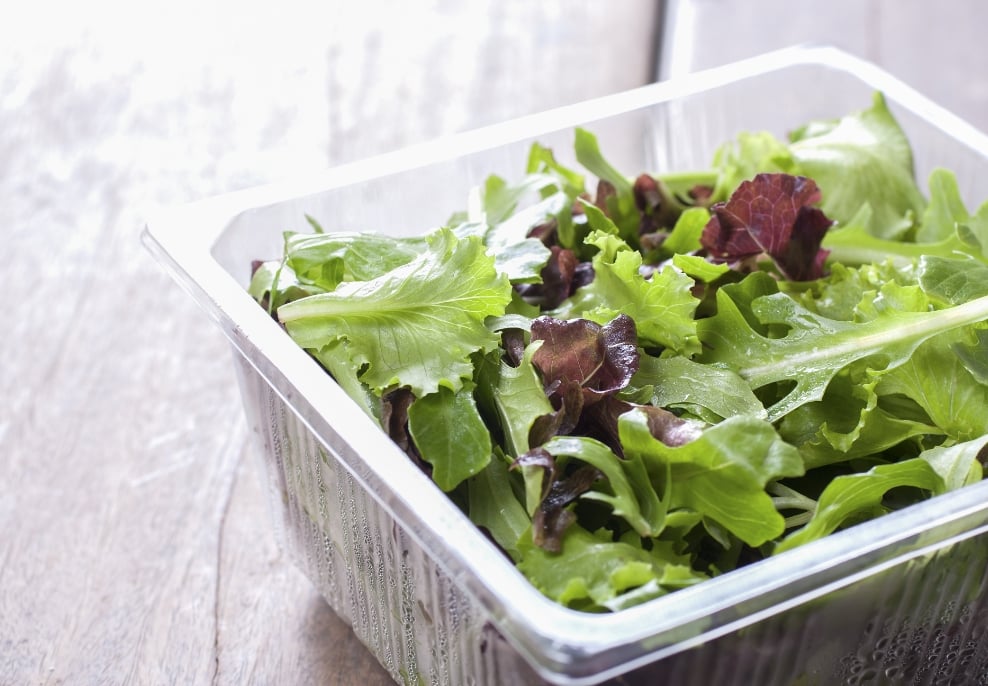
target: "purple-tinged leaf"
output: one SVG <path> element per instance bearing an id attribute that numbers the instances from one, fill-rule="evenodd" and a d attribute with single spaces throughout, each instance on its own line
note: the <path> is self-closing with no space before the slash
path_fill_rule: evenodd
<path id="1" fill-rule="evenodd" d="M 512 463 L 511 468 L 534 467 L 543 469 L 542 489 L 539 502 L 532 520 L 532 536 L 534 544 L 551 552 L 560 552 L 562 538 L 568 526 L 576 520 L 574 513 L 566 507 L 589 490 L 595 481 L 601 478 L 601 472 L 590 466 L 583 466 L 566 475 L 561 474 L 554 456 L 543 448 L 535 448 L 520 456 Z"/>
<path id="2" fill-rule="evenodd" d="M 741 183 L 726 203 L 717 203 L 711 207 L 712 215 L 701 237 L 701 243 L 713 261 L 729 263 L 741 267 L 763 255 L 769 256 L 783 276 L 790 280 L 810 280 L 823 277 L 823 268 L 828 252 L 820 247 L 826 231 L 833 223 L 819 209 L 811 206 L 820 201 L 821 193 L 813 179 L 779 173 L 765 173 Z"/>
<path id="3" fill-rule="evenodd" d="M 531 330 L 532 340 L 540 340 L 544 342 L 531 360 L 541 374 L 549 397 L 553 399 L 571 383 L 576 382 L 582 388 L 584 405 L 588 406 L 626 387 L 639 365 L 635 322 L 623 313 L 604 326 L 585 319 L 559 320 L 544 316 L 533 320 Z"/>
<path id="4" fill-rule="evenodd" d="M 624 456 L 619 433 L 619 417 L 635 408 L 646 416 L 649 431 L 655 439 L 670 447 L 679 447 L 701 436 L 703 424 L 694 420 L 686 420 L 663 408 L 650 405 L 642 405 L 625 401 L 610 395 L 584 412 L 581 423 L 575 433 L 596 438 L 607 445 L 617 454 Z"/>
<path id="5" fill-rule="evenodd" d="M 527 234 L 527 238 L 534 238 L 539 240 L 548 247 L 557 246 L 558 234 L 558 224 L 557 219 L 553 218 L 545 222 L 532 227 Z"/>
<path id="6" fill-rule="evenodd" d="M 662 199 L 662 195 L 657 182 L 655 178 L 648 174 L 640 174 L 636 179 L 633 185 L 633 194 L 636 205 L 640 212 L 649 214 L 656 210 L 661 203 Z"/>
<path id="7" fill-rule="evenodd" d="M 610 216 L 612 212 L 611 208 L 617 200 L 617 190 L 613 184 L 605 180 L 601 179 L 598 183 L 594 204 L 598 208 L 607 215 Z"/>
<path id="8" fill-rule="evenodd" d="M 556 389 L 552 399 L 557 407 L 554 412 L 540 416 L 533 422 L 529 435 L 529 445 L 540 446 L 556 435 L 569 435 L 579 425 L 584 406 L 584 396 L 582 387 L 578 382 L 572 381 Z"/>
<path id="9" fill-rule="evenodd" d="M 579 261 L 575 254 L 572 250 L 553 245 L 550 249 L 550 258 L 541 271 L 542 284 L 533 284 L 522 293 L 527 298 L 535 298 L 543 309 L 554 309 L 567 298 L 571 295 L 574 289 L 574 278 Z"/>
<path id="10" fill-rule="evenodd" d="M 408 429 L 408 414 L 409 408 L 415 400 L 413 393 L 406 387 L 400 387 L 384 394 L 381 398 L 381 425 L 390 437 L 422 471 L 431 476 L 432 472 L 432 466 L 423 460 L 417 450 Z"/>

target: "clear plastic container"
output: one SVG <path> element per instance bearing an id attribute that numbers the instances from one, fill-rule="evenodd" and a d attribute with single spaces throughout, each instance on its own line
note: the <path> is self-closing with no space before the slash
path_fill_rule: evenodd
<path id="1" fill-rule="evenodd" d="M 603 616 L 567 610 L 542 596 L 245 292 L 252 261 L 280 256 L 282 230 L 300 230 L 308 213 L 330 230 L 377 230 L 403 235 L 425 232 L 464 206 L 468 191 L 492 172 L 514 179 L 524 168 L 529 145 L 534 139 L 552 147 L 566 164 L 577 124 L 595 132 L 610 160 L 620 169 L 664 171 L 706 167 L 716 146 L 744 130 L 768 130 L 780 135 L 810 119 L 834 117 L 869 106 L 873 92 L 881 89 L 912 142 L 921 183 L 935 165 L 953 169 L 971 206 L 988 198 L 988 137 L 868 63 L 826 47 L 789 49 L 722 68 L 509 122 L 326 171 L 322 174 L 241 192 L 162 212 L 148 222 L 144 238 L 150 249 L 221 327 L 232 343 L 250 425 L 257 438 L 276 520 L 286 551 L 398 682 L 410 684 L 592 684 L 604 682 L 689 685 L 943 683 L 988 684 L 988 482 L 925 502 L 631 609 Z"/>

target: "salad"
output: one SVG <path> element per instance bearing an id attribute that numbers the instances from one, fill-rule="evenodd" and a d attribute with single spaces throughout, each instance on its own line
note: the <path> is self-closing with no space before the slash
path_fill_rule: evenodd
<path id="1" fill-rule="evenodd" d="M 915 178 L 910 144 L 879 92 L 869 107 L 833 121 L 811 121 L 782 140 L 766 132 L 747 132 L 722 145 L 706 170 L 630 177 L 610 165 L 590 130 L 575 130 L 576 169 L 559 164 L 552 150 L 533 143 L 524 173 L 516 181 L 490 176 L 444 226 L 417 238 L 395 238 L 372 232 L 326 232 L 310 217 L 314 232 L 286 232 L 282 258 L 255 264 L 250 293 L 545 595 L 569 607 L 589 611 L 616 611 L 779 553 L 884 513 L 980 481 L 988 458 L 988 203 L 969 211 L 950 170 L 935 169 L 922 188 Z"/>

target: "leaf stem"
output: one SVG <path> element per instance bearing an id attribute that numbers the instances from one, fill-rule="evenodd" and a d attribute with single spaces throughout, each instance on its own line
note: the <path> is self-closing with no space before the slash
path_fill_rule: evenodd
<path id="1" fill-rule="evenodd" d="M 738 373 L 756 388 L 761 386 L 762 376 L 766 382 L 774 379 L 781 365 L 791 369 L 805 369 L 830 366 L 833 360 L 849 357 L 856 360 L 882 351 L 891 342 L 920 342 L 937 333 L 988 320 L 988 295 L 947 309 L 924 313 L 900 313 L 901 321 L 889 325 L 880 320 L 855 325 L 861 334 L 842 336 L 843 340 L 835 345 L 815 347 L 809 350 L 803 350 L 793 355 L 774 355 L 763 364 L 740 369 Z"/>
<path id="2" fill-rule="evenodd" d="M 789 509 L 802 510 L 811 514 L 815 511 L 817 505 L 816 501 L 783 484 L 776 482 L 771 482 L 766 489 L 772 496 L 772 501 L 777 510 L 785 510 Z"/>

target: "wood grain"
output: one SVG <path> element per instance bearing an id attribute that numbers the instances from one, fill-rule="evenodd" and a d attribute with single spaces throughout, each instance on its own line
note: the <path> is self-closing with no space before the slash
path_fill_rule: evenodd
<path id="1" fill-rule="evenodd" d="M 227 346 L 219 333 L 138 244 L 145 211 L 320 168 L 472 126 L 637 85 L 650 79 L 655 5 L 631 1 L 616 9 L 592 3 L 419 3 L 414 11 L 394 0 L 350 11 L 351 3 L 179 2 L 158 8 L 98 0 L 84 9 L 58 3 L 21 5 L 0 24 L 0 207 L 6 323 L 0 350 L 0 684 L 387 684 L 389 677 L 277 549 L 251 452 Z"/>
<path id="2" fill-rule="evenodd" d="M 742 3 L 723 0 L 669 0 L 663 34 L 659 73 L 664 77 L 710 67 L 792 45 L 807 43 L 834 45 L 876 63 L 924 94 L 984 131 L 988 131 L 988 51 L 979 35 L 988 9 L 981 0 L 955 0 L 934 5 L 920 0 L 832 0 L 824 5 L 795 7 L 786 0 L 750 0 Z"/>

